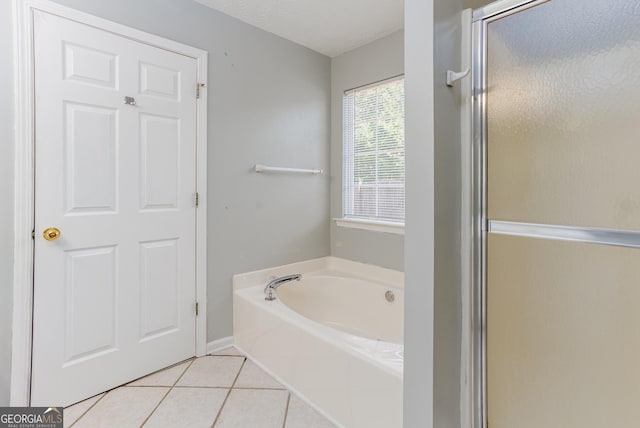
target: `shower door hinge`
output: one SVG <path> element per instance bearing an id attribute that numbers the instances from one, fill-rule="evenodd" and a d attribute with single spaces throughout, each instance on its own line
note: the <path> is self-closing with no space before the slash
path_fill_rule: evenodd
<path id="1" fill-rule="evenodd" d="M 200 97 L 201 88 L 206 86 L 206 84 L 202 83 L 196 83 L 196 98 L 199 99 Z"/>
<path id="2" fill-rule="evenodd" d="M 197 191 L 195 194 L 195 206 L 198 207 L 199 205 L 199 194 Z"/>
<path id="3" fill-rule="evenodd" d="M 195 313 L 197 317 L 199 314 L 199 304 L 197 301 L 195 304 Z"/>

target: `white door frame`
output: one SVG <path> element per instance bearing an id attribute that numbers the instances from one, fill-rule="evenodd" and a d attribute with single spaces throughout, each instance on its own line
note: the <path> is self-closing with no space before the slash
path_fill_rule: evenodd
<path id="1" fill-rule="evenodd" d="M 13 0 L 14 46 L 14 90 L 15 126 L 14 149 L 14 240 L 12 354 L 10 401 L 11 406 L 27 406 L 30 401 L 30 387 L 32 344 L 34 241 L 32 235 L 34 228 L 34 124 L 34 88 L 33 11 L 39 10 L 108 31 L 136 41 L 194 58 L 197 62 L 197 82 L 207 85 L 207 52 L 59 5 L 49 0 Z M 200 90 L 197 108 L 197 175 L 196 179 L 199 202 L 196 217 L 196 297 L 199 306 L 199 314 L 196 320 L 196 356 L 206 355 L 207 298 L 206 293 L 207 273 L 206 266 L 207 206 L 205 198 L 207 194 L 207 90 Z"/>

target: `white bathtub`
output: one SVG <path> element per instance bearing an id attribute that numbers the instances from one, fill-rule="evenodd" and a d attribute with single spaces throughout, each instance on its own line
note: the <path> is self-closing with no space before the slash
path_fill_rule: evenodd
<path id="1" fill-rule="evenodd" d="M 340 426 L 347 428 L 400 428 L 402 424 L 403 323 L 403 273 L 330 257 L 305 262 L 234 276 L 234 336 L 236 345 L 254 361 Z M 264 301 L 263 288 L 271 278 L 294 273 L 302 273 L 302 279 L 278 287 L 276 301 Z M 395 299 L 390 303 L 384 296 L 387 291 L 393 292 Z"/>

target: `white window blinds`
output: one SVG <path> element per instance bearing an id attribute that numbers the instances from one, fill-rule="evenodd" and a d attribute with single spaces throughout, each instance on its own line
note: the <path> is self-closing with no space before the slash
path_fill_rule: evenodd
<path id="1" fill-rule="evenodd" d="M 404 77 L 399 77 L 345 92 L 343 103 L 343 147 L 344 153 L 343 182 L 343 214 L 345 218 L 384 221 L 403 223 L 405 210 L 405 162 L 404 139 Z"/>

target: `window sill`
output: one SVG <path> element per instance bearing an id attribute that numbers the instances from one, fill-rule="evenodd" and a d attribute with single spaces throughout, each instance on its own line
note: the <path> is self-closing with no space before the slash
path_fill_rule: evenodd
<path id="1" fill-rule="evenodd" d="M 389 233 L 404 235 L 404 224 L 391 222 L 369 220 L 346 218 L 335 218 L 334 220 L 339 227 L 353 228 L 378 232 Z"/>

